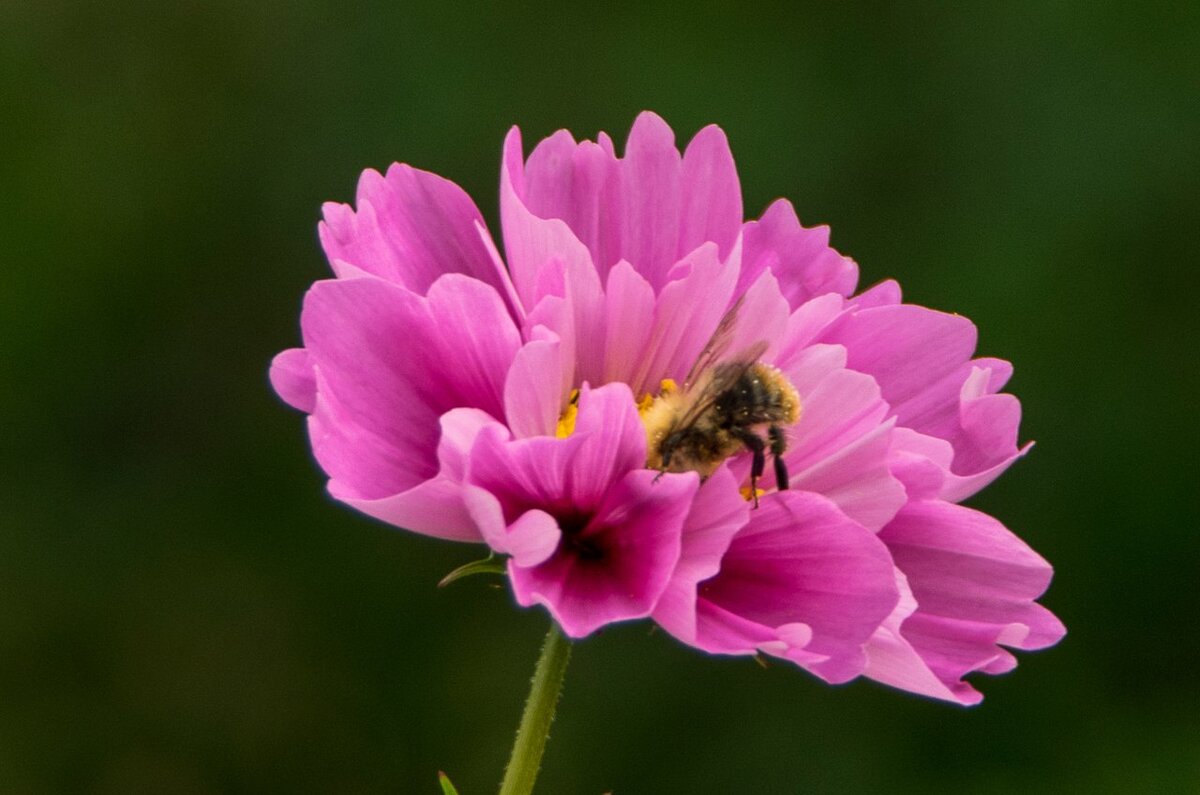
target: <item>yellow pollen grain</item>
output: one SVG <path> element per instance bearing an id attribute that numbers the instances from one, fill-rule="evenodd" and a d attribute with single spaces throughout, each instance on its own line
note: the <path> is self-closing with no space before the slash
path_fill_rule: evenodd
<path id="1" fill-rule="evenodd" d="M 556 429 L 556 438 L 567 438 L 574 432 L 578 413 L 579 389 L 574 389 L 570 394 L 568 404 L 562 413 L 558 421 Z"/>
<path id="2" fill-rule="evenodd" d="M 767 492 L 761 488 L 756 488 L 752 494 L 751 487 L 747 486 L 741 488 L 740 491 L 741 495 L 748 501 L 750 501 L 756 497 L 761 497 Z"/>
<path id="3" fill-rule="evenodd" d="M 644 419 L 646 414 L 654 404 L 658 397 L 674 392 L 678 390 L 678 384 L 672 379 L 668 378 L 660 380 L 660 389 L 658 395 L 647 392 L 638 400 L 636 405 L 640 416 Z"/>

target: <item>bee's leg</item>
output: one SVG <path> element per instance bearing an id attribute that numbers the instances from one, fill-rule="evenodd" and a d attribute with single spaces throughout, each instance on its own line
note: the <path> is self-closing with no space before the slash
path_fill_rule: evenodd
<path id="1" fill-rule="evenodd" d="M 758 435 L 746 431 L 738 437 L 752 453 L 752 464 L 750 478 L 750 486 L 755 508 L 758 508 L 758 497 L 757 482 L 764 472 L 765 466 L 765 443 Z"/>
<path id="2" fill-rule="evenodd" d="M 774 458 L 774 466 L 778 490 L 788 490 L 789 478 L 786 464 L 782 458 L 782 454 L 786 449 L 786 439 L 783 431 L 779 426 L 773 425 L 768 428 L 768 434 L 770 441 L 770 448 Z"/>

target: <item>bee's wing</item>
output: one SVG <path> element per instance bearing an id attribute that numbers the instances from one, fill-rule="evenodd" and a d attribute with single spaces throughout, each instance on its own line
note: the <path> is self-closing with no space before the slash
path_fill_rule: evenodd
<path id="1" fill-rule="evenodd" d="M 737 319 L 743 300 L 740 296 L 722 317 L 717 327 L 711 336 L 687 375 L 684 382 L 685 388 L 690 388 L 696 385 L 697 380 L 707 373 L 715 369 L 717 361 L 723 357 L 732 341 Z"/>
<path id="2" fill-rule="evenodd" d="M 753 345 L 728 360 L 701 372 L 698 377 L 698 382 L 688 388 L 688 405 L 674 425 L 678 428 L 685 428 L 694 424 L 715 402 L 720 395 L 733 387 L 757 361 L 768 345 L 765 341 Z"/>

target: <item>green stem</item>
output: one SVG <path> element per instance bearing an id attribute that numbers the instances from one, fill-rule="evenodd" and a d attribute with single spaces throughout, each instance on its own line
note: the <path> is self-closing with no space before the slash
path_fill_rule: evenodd
<path id="1" fill-rule="evenodd" d="M 516 738 L 500 790 L 500 795 L 531 795 L 540 768 L 541 760 L 561 690 L 571 650 L 570 642 L 563 634 L 556 623 L 552 622 L 544 641 Z"/>

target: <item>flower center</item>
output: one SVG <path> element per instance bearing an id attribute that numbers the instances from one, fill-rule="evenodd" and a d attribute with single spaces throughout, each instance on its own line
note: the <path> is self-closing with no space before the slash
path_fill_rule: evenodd
<path id="1" fill-rule="evenodd" d="M 604 559 L 606 555 L 606 550 L 596 534 L 584 534 L 589 522 L 589 517 L 579 514 L 571 513 L 555 517 L 562 532 L 562 539 L 560 545 L 560 550 L 584 562 L 597 562 Z"/>

